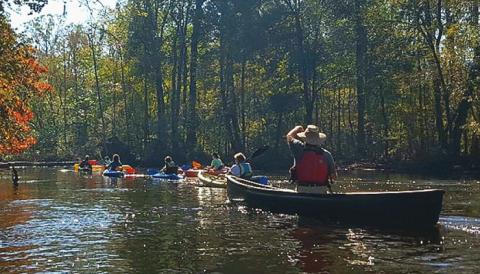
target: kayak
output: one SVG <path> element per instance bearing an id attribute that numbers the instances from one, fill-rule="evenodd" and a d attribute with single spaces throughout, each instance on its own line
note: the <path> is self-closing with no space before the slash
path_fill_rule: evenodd
<path id="1" fill-rule="evenodd" d="M 202 170 L 193 169 L 189 169 L 185 171 L 184 170 L 184 175 L 187 177 L 198 177 L 198 175 Z"/>
<path id="2" fill-rule="evenodd" d="M 202 186 L 211 187 L 226 188 L 227 186 L 227 179 L 223 176 L 218 176 L 210 174 L 204 171 L 198 173 L 198 179 L 202 182 Z"/>
<path id="3" fill-rule="evenodd" d="M 74 170 L 77 172 L 86 173 L 92 173 L 92 169 L 90 168 L 79 168 Z"/>
<path id="4" fill-rule="evenodd" d="M 110 170 L 106 169 L 108 170 L 105 170 L 102 174 L 103 176 L 110 177 L 114 177 L 119 178 L 124 176 L 124 173 L 122 171 Z"/>
<path id="5" fill-rule="evenodd" d="M 290 189 L 286 189 L 260 184 L 227 174 L 227 191 L 230 200 L 235 203 L 239 202 L 253 208 L 258 208 L 278 213 L 294 214 L 329 221 L 360 224 L 401 227 L 432 227 L 437 224 L 442 206 L 445 190 L 432 189 L 407 191 L 361 192 L 325 194 L 315 194 L 299 193 Z"/>
<path id="6" fill-rule="evenodd" d="M 205 172 L 203 171 L 198 174 L 198 179 L 202 182 L 202 186 L 211 187 L 227 188 L 227 180 L 225 176 L 223 175 L 214 175 L 209 172 Z M 269 184 L 268 183 L 268 178 L 265 176 L 255 176 L 250 179 L 250 180 L 257 183 L 265 185 Z"/>
<path id="7" fill-rule="evenodd" d="M 175 180 L 179 180 L 184 178 L 184 176 L 176 174 L 170 174 L 158 173 L 151 176 L 156 179 L 164 179 Z"/>
<path id="8" fill-rule="evenodd" d="M 230 170 L 227 168 L 225 168 L 221 170 L 208 170 L 208 171 L 200 169 L 189 169 L 183 172 L 186 177 L 198 177 L 199 173 L 201 172 L 205 173 L 206 172 L 212 175 L 213 175 L 217 176 L 221 174 L 225 174 Z"/>

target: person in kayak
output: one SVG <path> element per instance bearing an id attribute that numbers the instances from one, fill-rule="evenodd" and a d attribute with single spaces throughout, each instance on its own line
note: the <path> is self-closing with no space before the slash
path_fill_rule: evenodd
<path id="1" fill-rule="evenodd" d="M 215 171 L 222 170 L 224 167 L 224 165 L 218 153 L 215 152 L 211 154 L 212 159 L 211 164 L 211 165 L 205 168 L 210 169 L 211 169 Z"/>
<path id="2" fill-rule="evenodd" d="M 92 168 L 92 166 L 89 161 L 89 155 L 86 155 L 83 161 L 80 162 L 79 167 L 81 169 L 87 169 L 91 170 Z"/>
<path id="3" fill-rule="evenodd" d="M 118 154 L 114 154 L 113 156 L 113 160 L 107 167 L 107 169 L 113 171 L 118 170 L 122 170 L 122 164 L 120 160 L 120 156 Z"/>
<path id="4" fill-rule="evenodd" d="M 104 161 L 103 159 L 100 163 L 106 166 L 110 165 L 111 161 L 112 162 L 108 156 L 105 156 Z"/>
<path id="5" fill-rule="evenodd" d="M 246 179 L 250 179 L 253 176 L 252 169 L 249 163 L 245 162 L 246 158 L 244 154 L 242 153 L 237 153 L 234 157 L 235 162 L 236 164 L 232 166 L 229 172 L 229 174 L 231 174 L 238 177 Z"/>
<path id="6" fill-rule="evenodd" d="M 314 125 L 308 125 L 306 129 L 301 126 L 294 127 L 286 136 L 288 144 L 294 158 L 294 165 L 290 170 L 291 176 L 290 181 L 297 183 L 297 191 L 305 193 L 325 193 L 330 184 L 328 179 L 336 180 L 337 176 L 334 160 L 330 152 L 320 146 L 326 141 L 326 135 L 320 132 L 318 127 Z"/>
<path id="7" fill-rule="evenodd" d="M 161 169 L 161 173 L 168 174 L 177 174 L 178 172 L 178 167 L 175 163 L 170 156 L 166 156 L 165 160 L 165 166 Z"/>

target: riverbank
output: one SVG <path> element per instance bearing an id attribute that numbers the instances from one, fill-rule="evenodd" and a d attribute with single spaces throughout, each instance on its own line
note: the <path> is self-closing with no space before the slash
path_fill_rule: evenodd
<path id="1" fill-rule="evenodd" d="M 383 161 L 338 161 L 337 164 L 338 168 L 344 170 L 377 170 L 411 174 L 419 174 L 441 176 L 454 176 L 463 175 L 471 177 L 480 176 L 480 157 L 449 157 L 451 158 L 444 157 L 440 158 L 421 161 L 393 161 L 389 162 Z"/>
<path id="2" fill-rule="evenodd" d="M 337 168 L 340 170 L 375 170 L 402 173 L 418 174 L 442 176 L 465 175 L 470 177 L 475 176 L 480 176 L 480 157 L 458 157 L 454 158 L 441 157 L 423 161 L 374 161 L 366 160 L 362 161 L 350 160 L 345 160 L 341 159 L 337 161 Z M 9 164 L 18 167 L 53 167 L 57 166 L 62 167 L 75 165 L 76 161 L 14 161 L 12 162 L 0 162 L 0 168 L 9 168 Z M 288 170 L 289 163 L 273 163 L 269 163 L 261 159 L 255 159 L 253 165 L 255 169 L 259 169 L 267 171 Z M 153 166 L 148 166 L 138 165 L 137 167 L 151 168 Z"/>
<path id="3" fill-rule="evenodd" d="M 9 168 L 10 166 L 21 167 L 46 167 L 67 166 L 71 166 L 78 162 L 74 161 L 13 161 L 11 162 L 0 162 L 0 168 Z"/>

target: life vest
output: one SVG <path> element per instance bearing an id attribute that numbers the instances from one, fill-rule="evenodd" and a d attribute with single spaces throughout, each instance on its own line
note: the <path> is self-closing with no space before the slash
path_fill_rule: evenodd
<path id="1" fill-rule="evenodd" d="M 297 179 L 298 182 L 303 183 L 307 183 L 320 185 L 324 185 L 328 184 L 328 168 L 323 154 L 323 150 L 314 149 L 310 148 L 305 148 L 303 155 L 299 163 L 297 163 L 295 167 Z"/>
<path id="2" fill-rule="evenodd" d="M 238 165 L 240 170 L 240 178 L 244 178 L 247 179 L 251 178 L 253 174 L 252 175 L 251 166 L 247 163 L 242 163 Z"/>
<path id="3" fill-rule="evenodd" d="M 178 172 L 178 168 L 174 161 L 170 161 L 172 162 L 166 162 L 164 173 L 167 174 L 177 174 Z"/>
<path id="4" fill-rule="evenodd" d="M 119 162 L 111 162 L 108 167 L 108 169 L 113 171 L 114 170 L 122 171 L 122 164 Z"/>

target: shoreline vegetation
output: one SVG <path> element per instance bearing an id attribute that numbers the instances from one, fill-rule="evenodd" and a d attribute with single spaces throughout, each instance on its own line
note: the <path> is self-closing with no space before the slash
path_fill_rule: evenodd
<path id="1" fill-rule="evenodd" d="M 27 5 L 36 13 L 49 3 L 45 0 L 0 2 L 0 52 L 0 161 L 25 160 L 77 160 L 87 154 L 98 159 L 116 153 L 121 155 L 122 161 L 137 166 L 157 166 L 168 154 L 178 163 L 208 162 L 211 152 L 217 152 L 228 165 L 233 161 L 232 156 L 239 152 L 248 154 L 267 144 L 271 147 L 267 154 L 252 162 L 252 168 L 263 170 L 286 170 L 292 164 L 290 153 L 282 135 L 296 125 L 316 125 L 327 137 L 324 146 L 332 153 L 338 164 L 346 169 L 378 169 L 425 173 L 468 173 L 479 169 L 480 145 L 480 46 L 478 35 L 480 28 L 480 9 L 478 1 L 438 2 L 435 6 L 427 1 L 304 1 L 282 0 L 249 1 L 239 0 L 211 1 L 127 1 L 114 7 L 95 7 L 97 16 L 76 25 L 68 24 L 63 16 L 40 16 L 28 22 L 29 27 L 20 33 L 10 25 L 7 7 Z"/>
<path id="2" fill-rule="evenodd" d="M 446 177 L 444 176 L 455 177 L 470 177 L 480 175 L 480 158 L 476 157 L 466 157 L 446 158 L 441 158 L 433 160 L 415 161 L 408 162 L 390 161 L 365 161 L 343 160 L 341 159 L 337 161 L 337 169 L 343 171 L 378 171 L 398 173 L 424 175 Z M 28 168 L 29 167 L 69 167 L 79 162 L 76 161 L 12 161 L 8 162 L 0 162 L 0 169 L 9 169 L 11 166 Z M 285 167 L 276 165 L 261 164 L 256 166 L 261 170 L 267 172 L 283 171 L 288 172 L 288 166 Z M 162 165 L 159 163 L 154 163 L 148 166 L 143 164 L 135 165 L 135 167 L 146 168 L 150 168 Z"/>

